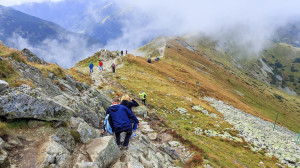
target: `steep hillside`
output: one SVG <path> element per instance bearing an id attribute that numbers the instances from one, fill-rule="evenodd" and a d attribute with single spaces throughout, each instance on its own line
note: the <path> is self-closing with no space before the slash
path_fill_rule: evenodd
<path id="1" fill-rule="evenodd" d="M 71 32 L 64 29 L 58 25 L 54 23 L 34 17 L 24 13 L 15 10 L 11 8 L 2 6 L 0 5 L 1 16 L 0 17 L 0 40 L 5 44 L 12 45 L 9 39 L 13 40 L 12 39 L 13 36 L 19 36 L 29 41 L 31 45 L 35 46 L 39 44 L 46 39 L 56 39 L 61 42 L 66 41 L 67 36 L 72 36 L 80 38 L 87 40 L 89 45 L 97 44 L 101 44 L 100 41 L 94 39 L 87 36 L 82 35 Z"/>
<path id="2" fill-rule="evenodd" d="M 236 69 L 230 61 L 222 57 L 223 52 L 217 50 L 211 45 L 215 43 L 204 40 L 200 47 L 193 47 L 189 44 L 180 38 L 166 40 L 164 53 L 158 62 L 153 60 L 151 64 L 146 62 L 147 58 L 130 55 L 124 58 L 124 64 L 121 69 L 117 69 L 116 75 L 109 77 L 121 84 L 120 88 L 112 85 L 116 90 L 129 90 L 134 96 L 143 90 L 147 92 L 149 106 L 153 111 L 153 115 L 157 115 L 166 128 L 171 128 L 178 139 L 187 145 L 206 160 L 205 163 L 215 167 L 239 167 L 243 166 L 252 167 L 259 167 L 264 165 L 268 167 L 276 167 L 278 162 L 277 158 L 283 163 L 289 164 L 291 166 L 299 161 L 299 156 L 295 155 L 300 147 L 293 151 L 286 151 L 281 155 L 275 152 L 276 146 L 280 145 L 280 151 L 285 149 L 284 145 L 291 145 L 289 149 L 295 148 L 295 141 L 300 124 L 300 118 L 299 107 L 300 101 L 297 96 L 290 95 L 282 91 L 268 85 L 247 75 L 242 71 Z M 267 139 L 259 138 L 257 142 L 253 136 L 263 128 L 254 128 L 255 125 L 267 125 L 263 132 L 267 134 L 272 130 L 272 123 L 276 117 L 277 111 L 279 115 L 277 123 L 296 132 L 291 132 L 281 127 L 277 129 L 286 133 L 284 142 L 279 144 L 273 142 L 265 147 L 256 145 L 260 143 L 265 144 L 275 138 L 270 135 L 256 135 Z M 218 108 L 224 109 L 228 108 L 234 111 L 241 110 L 246 114 L 253 114 L 241 120 L 234 119 L 234 122 L 226 119 L 228 115 Z M 142 52 L 146 51 L 145 57 L 153 50 L 158 50 L 162 46 L 151 42 L 141 49 Z M 240 123 L 244 120 L 249 120 L 249 123 L 240 129 L 236 126 L 235 121 Z M 213 107 L 214 99 L 227 103 L 230 107 L 220 104 Z M 255 119 L 258 123 L 254 124 L 249 117 L 257 116 L 265 120 Z M 291 160 L 287 161 L 288 159 L 282 156 L 296 156 Z M 193 164 L 200 164 L 195 156 Z M 245 129 L 250 131 L 248 135 L 244 137 Z"/>

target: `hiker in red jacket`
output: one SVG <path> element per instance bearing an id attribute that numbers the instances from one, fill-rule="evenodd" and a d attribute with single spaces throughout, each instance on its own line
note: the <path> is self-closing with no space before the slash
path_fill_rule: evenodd
<path id="1" fill-rule="evenodd" d="M 126 51 L 126 56 L 127 54 L 127 49 Z"/>
<path id="2" fill-rule="evenodd" d="M 102 68 L 103 64 L 101 60 L 99 60 L 99 70 L 101 70 L 101 68 L 103 72 L 103 67 Z"/>
<path id="3" fill-rule="evenodd" d="M 114 63 L 111 65 L 113 73 L 115 73 L 115 69 L 116 67 Z"/>

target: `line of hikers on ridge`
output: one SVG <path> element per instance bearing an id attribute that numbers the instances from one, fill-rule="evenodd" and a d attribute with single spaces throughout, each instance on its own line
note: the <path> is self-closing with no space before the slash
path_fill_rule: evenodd
<path id="1" fill-rule="evenodd" d="M 103 71 L 104 70 L 103 67 L 103 63 L 100 59 L 98 60 L 99 66 L 99 71 Z M 89 65 L 90 71 L 90 76 L 93 72 L 94 65 L 92 61 L 91 62 Z M 112 72 L 115 73 L 116 67 L 117 66 L 113 63 L 112 62 L 111 69 L 112 67 Z M 119 56 L 119 52 L 117 49 L 116 54 L 118 56 Z M 121 56 L 123 56 L 123 50 L 121 50 Z M 127 49 L 126 51 L 126 56 L 127 54 Z"/>
<path id="2" fill-rule="evenodd" d="M 129 145 L 129 140 L 137 136 L 136 132 L 138 127 L 140 125 L 139 121 L 132 111 L 132 107 L 136 107 L 140 105 L 135 101 L 136 100 L 130 98 L 128 95 L 124 95 L 121 99 L 117 98 L 112 99 L 112 105 L 108 108 L 106 112 L 106 116 L 104 122 L 104 129 L 102 133 L 108 132 L 111 134 L 115 134 L 117 146 L 121 149 L 127 150 Z M 141 97 L 143 103 L 146 107 L 146 97 L 147 95 L 143 90 L 142 93 L 138 93 Z M 125 138 L 122 145 L 121 144 L 121 139 L 120 135 L 122 132 L 126 132 Z"/>

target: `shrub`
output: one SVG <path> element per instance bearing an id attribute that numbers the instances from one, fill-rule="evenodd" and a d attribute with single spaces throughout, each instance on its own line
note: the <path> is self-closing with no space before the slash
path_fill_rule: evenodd
<path id="1" fill-rule="evenodd" d="M 6 123 L 2 122 L 0 122 L 0 135 L 1 137 L 7 135 L 9 132 L 8 128 Z"/>
<path id="2" fill-rule="evenodd" d="M 194 155 L 186 164 L 185 167 L 193 167 L 202 165 L 204 161 L 203 160 L 202 156 L 199 154 Z"/>
<path id="3" fill-rule="evenodd" d="M 18 62 L 26 63 L 24 59 L 22 59 L 20 55 L 16 52 L 12 52 L 14 53 L 11 53 L 7 56 Z"/>

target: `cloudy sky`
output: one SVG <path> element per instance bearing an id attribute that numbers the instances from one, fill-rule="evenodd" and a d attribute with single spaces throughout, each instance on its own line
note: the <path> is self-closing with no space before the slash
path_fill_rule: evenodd
<path id="1" fill-rule="evenodd" d="M 4 5 L 8 6 L 36 2 L 53 4 L 54 3 L 58 4 L 62 1 L 69 2 L 71 6 L 73 1 L 81 2 L 88 7 L 84 13 L 91 16 L 86 18 L 95 22 L 101 22 L 99 14 L 99 10 L 103 9 L 107 4 L 112 4 L 116 6 L 127 16 L 122 21 L 121 31 L 124 32 L 119 37 L 109 40 L 106 48 L 111 50 L 124 49 L 134 49 L 140 46 L 146 42 L 156 37 L 161 35 L 165 36 L 182 35 L 189 33 L 198 33 L 200 32 L 218 39 L 223 39 L 225 34 L 234 40 L 239 44 L 247 46 L 251 50 L 255 52 L 259 52 L 271 38 L 276 29 L 293 20 L 300 20 L 300 0 L 208 0 L 188 0 L 186 1 L 180 0 L 92 0 L 0 0 L 0 5 Z"/>

